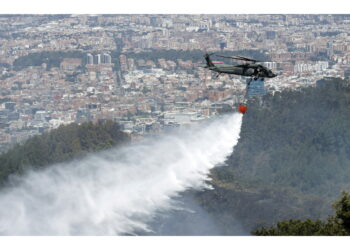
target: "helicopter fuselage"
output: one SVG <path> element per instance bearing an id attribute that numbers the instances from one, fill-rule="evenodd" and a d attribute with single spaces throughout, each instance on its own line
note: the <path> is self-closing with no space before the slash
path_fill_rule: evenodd
<path id="1" fill-rule="evenodd" d="M 211 66 L 207 66 L 208 69 L 218 73 L 231 74 L 244 76 L 249 77 L 255 77 L 272 78 L 276 76 L 272 71 L 268 69 L 258 71 L 264 66 L 262 66 L 258 64 L 253 64 L 233 65 L 224 64 L 222 65 L 216 65 L 218 64 Z"/>
<path id="2" fill-rule="evenodd" d="M 260 64 L 256 64 L 255 62 L 251 63 L 233 65 L 225 64 L 214 64 L 211 60 L 209 54 L 207 54 L 204 56 L 207 63 L 208 64 L 204 67 L 219 74 L 223 73 L 226 74 L 230 74 L 239 75 L 247 77 L 262 78 L 271 78 L 276 77 L 276 73 L 275 75 L 271 70 Z M 245 58 L 245 60 L 251 60 L 246 58 Z"/>

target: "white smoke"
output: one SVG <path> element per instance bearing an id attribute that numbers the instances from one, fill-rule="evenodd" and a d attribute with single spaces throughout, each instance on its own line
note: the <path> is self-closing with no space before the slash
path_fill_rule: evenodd
<path id="1" fill-rule="evenodd" d="M 117 149 L 110 150 L 84 158 L 83 160 L 55 165 L 40 171 L 31 171 L 24 176 L 16 179 L 14 185 L 0 191 L 0 234 L 5 235 L 109 235 L 132 234 L 137 231 L 148 230 L 147 224 L 158 212 L 173 208 L 174 204 L 171 199 L 181 192 L 191 188 L 198 189 L 204 188 L 209 170 L 223 161 L 232 151 L 238 140 L 241 126 L 242 114 L 231 114 L 217 118 L 212 121 L 195 126 L 175 134 Z"/>

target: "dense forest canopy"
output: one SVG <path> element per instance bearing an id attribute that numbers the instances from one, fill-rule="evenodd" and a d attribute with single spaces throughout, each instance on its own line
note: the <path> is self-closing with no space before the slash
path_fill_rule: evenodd
<path id="1" fill-rule="evenodd" d="M 348 192 L 343 191 L 341 197 L 338 201 L 333 204 L 335 211 L 335 215 L 328 217 L 327 221 L 315 220 L 315 221 L 308 219 L 303 221 L 299 220 L 293 220 L 293 219 L 286 221 L 278 222 L 276 226 L 268 228 L 261 228 L 253 232 L 252 231 L 253 235 L 262 236 L 350 236 L 350 196 Z"/>
<path id="2" fill-rule="evenodd" d="M 276 187 L 284 186 L 293 188 L 304 193 L 333 197 L 343 188 L 350 188 L 349 178 L 350 174 L 349 164 L 350 160 L 350 86 L 348 81 L 334 79 L 322 86 L 317 88 L 311 87 L 305 88 L 298 91 L 284 91 L 280 93 L 268 94 L 262 98 L 262 105 L 258 99 L 251 100 L 249 104 L 249 113 L 244 117 L 241 134 L 241 138 L 234 152 L 229 159 L 227 168 L 221 168 L 217 171 L 226 171 L 236 178 L 250 182 L 259 182 Z"/>
<path id="3" fill-rule="evenodd" d="M 55 163 L 66 161 L 84 155 L 89 152 L 94 152 L 116 146 L 129 141 L 130 139 L 128 135 L 121 131 L 117 123 L 110 121 L 103 121 L 95 124 L 91 122 L 82 123 L 81 125 L 74 123 L 67 125 L 62 125 L 58 128 L 44 134 L 35 136 L 29 139 L 22 145 L 18 144 L 8 151 L 0 155 L 0 183 L 4 184 L 10 174 L 21 174 L 26 170 L 30 168 L 40 168 Z"/>
<path id="4" fill-rule="evenodd" d="M 350 189 L 350 89 L 349 80 L 329 79 L 315 87 L 308 87 L 296 91 L 288 90 L 265 95 L 260 99 L 252 99 L 248 101 L 249 110 L 244 117 L 239 141 L 232 154 L 227 161 L 225 166 L 214 169 L 212 173 L 214 189 L 198 194 L 198 198 L 206 209 L 216 215 L 218 220 L 228 224 L 232 215 L 241 220 L 246 229 L 251 231 L 262 226 L 270 226 L 282 220 L 295 219 L 324 219 L 331 214 L 331 202 L 335 201 L 340 191 Z"/>

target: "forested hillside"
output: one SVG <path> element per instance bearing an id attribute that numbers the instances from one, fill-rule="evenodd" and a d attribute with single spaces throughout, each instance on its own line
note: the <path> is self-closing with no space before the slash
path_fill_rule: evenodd
<path id="1" fill-rule="evenodd" d="M 111 121 L 107 121 L 94 124 L 91 122 L 84 123 L 80 125 L 74 123 L 60 127 L 49 132 L 34 137 L 29 139 L 22 145 L 17 145 L 7 152 L 0 155 L 0 182 L 2 185 L 10 174 L 21 174 L 27 169 L 32 167 L 37 168 L 44 167 L 51 164 L 68 160 L 81 156 L 83 156 L 87 153 L 101 150 L 116 146 L 129 141 L 129 136 L 121 131 L 119 125 Z"/>
<path id="2" fill-rule="evenodd" d="M 275 227 L 265 228 L 264 227 L 258 230 L 253 232 L 254 235 L 261 236 L 322 236 L 350 236 L 350 197 L 348 193 L 344 191 L 341 197 L 338 201 L 333 204 L 335 211 L 335 215 L 328 217 L 325 221 L 317 220 L 314 221 L 309 219 L 303 221 L 299 220 L 293 220 L 293 219 L 286 221 L 278 222 Z"/>
<path id="3" fill-rule="evenodd" d="M 241 137 L 233 153 L 227 161 L 225 166 L 214 169 L 212 182 L 216 189 L 199 194 L 199 200 L 208 211 L 216 214 L 219 222 L 229 224 L 230 215 L 242 221 L 247 230 L 253 230 L 263 226 L 270 226 L 279 221 L 288 219 L 325 218 L 331 214 L 331 202 L 336 200 L 342 189 L 350 189 L 350 91 L 349 80 L 329 79 L 324 86 L 304 88 L 298 91 L 284 91 L 280 93 L 268 94 L 260 100 L 256 99 L 248 101 L 249 111 L 244 117 L 242 126 Z"/>

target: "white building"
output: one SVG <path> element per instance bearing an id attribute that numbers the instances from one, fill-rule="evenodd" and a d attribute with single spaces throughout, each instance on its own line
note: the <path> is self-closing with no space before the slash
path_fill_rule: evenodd
<path id="1" fill-rule="evenodd" d="M 87 55 L 87 64 L 92 65 L 93 65 L 93 60 L 94 62 L 93 58 L 93 55 L 89 53 Z"/>

